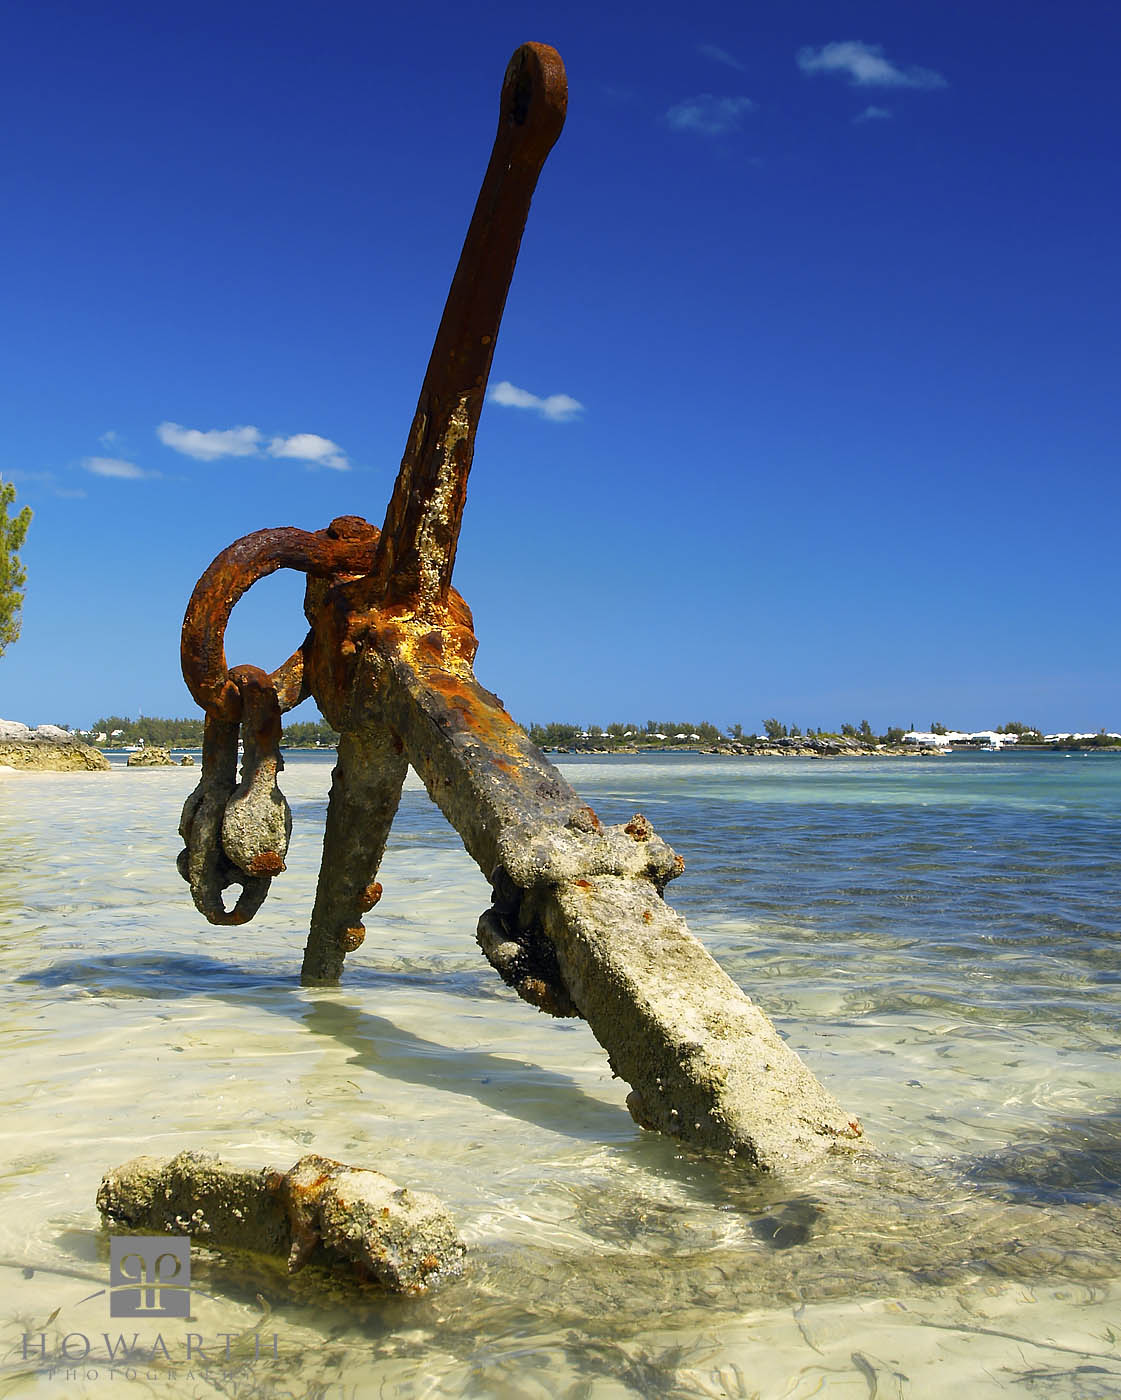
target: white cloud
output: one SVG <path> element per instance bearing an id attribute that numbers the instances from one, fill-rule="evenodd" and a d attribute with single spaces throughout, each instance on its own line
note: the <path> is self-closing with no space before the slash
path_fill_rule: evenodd
<path id="1" fill-rule="evenodd" d="M 266 445 L 264 435 L 256 426 L 246 425 L 224 430 L 205 430 L 189 429 L 173 422 L 163 422 L 156 429 L 160 441 L 174 450 L 200 461 L 211 461 L 232 457 L 258 457 L 266 453 L 272 457 L 293 459 L 337 470 L 350 470 L 350 464 L 345 452 L 334 441 L 313 433 L 298 433 L 290 436 L 276 435 Z"/>
<path id="2" fill-rule="evenodd" d="M 577 416 L 583 412 L 583 405 L 573 397 L 565 394 L 555 394 L 546 397 L 542 402 L 540 410 L 543 417 L 551 421 L 567 421 Z"/>
<path id="3" fill-rule="evenodd" d="M 542 401 L 535 395 L 517 387 L 508 381 L 502 381 L 491 389 L 488 397 L 490 401 L 505 406 L 528 408 L 538 407 Z"/>
<path id="4" fill-rule="evenodd" d="M 267 448 L 269 455 L 278 458 L 290 458 L 337 470 L 350 470 L 350 463 L 344 451 L 332 441 L 314 433 L 301 433 L 286 437 L 273 437 Z"/>
<path id="5" fill-rule="evenodd" d="M 556 394 L 545 397 L 540 397 L 516 386 L 508 381 L 502 381 L 490 389 L 488 400 L 499 405 L 534 410 L 542 417 L 551 421 L 569 421 L 582 413 L 584 407 L 577 399 L 565 394 Z"/>
<path id="6" fill-rule="evenodd" d="M 670 126 L 677 130 L 699 132 L 711 136 L 740 129 L 742 116 L 757 105 L 748 97 L 716 97 L 710 94 L 703 94 L 684 100 L 667 110 L 666 119 Z"/>
<path id="7" fill-rule="evenodd" d="M 158 473 L 146 471 L 133 463 L 122 459 L 103 457 L 87 457 L 82 460 L 83 467 L 92 474 L 114 479 L 139 479 L 158 476 Z"/>
<path id="8" fill-rule="evenodd" d="M 53 494 L 57 497 L 64 499 L 86 499 L 88 494 L 84 489 L 78 488 L 55 488 Z"/>
<path id="9" fill-rule="evenodd" d="M 888 109 L 874 105 L 870 105 L 852 119 L 857 124 L 879 120 L 892 119 L 893 113 Z"/>
<path id="10" fill-rule="evenodd" d="M 106 448 L 112 447 L 119 439 L 119 435 L 116 430 L 108 430 L 101 435 L 98 440 L 101 445 Z"/>
<path id="11" fill-rule="evenodd" d="M 868 44 L 858 40 L 829 42 L 819 48 L 805 47 L 797 53 L 797 64 L 804 73 L 827 72 L 847 75 L 851 85 L 859 87 L 883 87 L 933 89 L 947 87 L 946 79 L 935 71 L 915 66 L 903 69 L 884 57 L 882 46 Z"/>
<path id="12" fill-rule="evenodd" d="M 201 461 L 212 461 L 224 457 L 238 457 L 258 455 L 262 434 L 256 427 L 244 426 L 223 430 L 202 431 L 195 429 L 188 429 L 171 422 L 163 422 L 156 430 L 160 441 L 174 450 Z"/>
<path id="13" fill-rule="evenodd" d="M 745 65 L 733 55 L 721 47 L 711 43 L 702 43 L 697 46 L 698 53 L 711 60 L 739 71 L 745 71 Z"/>

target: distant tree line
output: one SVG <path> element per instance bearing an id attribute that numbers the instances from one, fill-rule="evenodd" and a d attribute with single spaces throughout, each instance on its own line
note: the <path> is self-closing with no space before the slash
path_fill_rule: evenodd
<path id="1" fill-rule="evenodd" d="M 837 730 L 801 726 L 772 717 L 764 720 L 761 733 L 745 733 L 742 723 L 731 724 L 723 731 L 707 721 L 659 721 L 612 723 L 605 727 L 567 723 L 531 724 L 527 732 L 536 746 L 551 749 L 612 749 L 620 747 L 678 746 L 693 747 L 733 742 L 748 745 L 792 739 L 853 740 L 865 746 L 902 744 L 907 731 L 900 726 L 890 726 L 878 733 L 867 720 L 841 724 Z M 996 728 L 997 733 L 1016 736 L 1021 745 L 1046 745 L 1047 741 L 1037 726 L 1011 721 Z M 1087 748 L 1121 747 L 1121 740 L 1110 737 L 1105 731 L 1083 739 L 1052 741 L 1051 746 Z M 945 724 L 932 721 L 929 732 L 940 736 L 950 732 Z"/>
<path id="2" fill-rule="evenodd" d="M 203 718 L 172 718 L 142 717 L 135 719 L 114 715 L 97 719 L 87 733 L 96 741 L 99 735 L 106 734 L 105 746 L 152 745 L 167 747 L 201 747 L 203 732 Z"/>
<path id="3" fill-rule="evenodd" d="M 722 730 L 710 722 L 677 721 L 615 722 L 605 726 L 568 723 L 530 724 L 528 736 L 538 747 L 553 750 L 582 750 L 678 746 L 684 748 L 707 747 L 730 742 L 750 745 L 787 739 L 850 739 L 869 746 L 902 743 L 906 731 L 895 725 L 877 734 L 866 719 L 857 724 L 843 723 L 838 730 L 806 728 L 771 718 L 764 721 L 762 734 L 745 734 L 742 724 L 735 723 Z M 114 715 L 98 719 L 83 736 L 104 746 L 155 745 L 172 748 L 201 748 L 204 719 L 144 717 L 135 719 Z M 289 723 L 283 726 L 282 747 L 336 747 L 340 735 L 322 719 Z M 998 726 L 996 732 L 1017 737 L 1020 745 L 1047 745 L 1040 729 L 1017 721 Z M 1121 742 L 1103 731 L 1083 739 L 1052 741 L 1051 748 L 1121 748 Z M 936 722 L 929 727 L 933 734 L 947 734 L 946 726 Z"/>
<path id="4" fill-rule="evenodd" d="M 311 747 L 336 747 L 339 740 L 339 733 L 329 726 L 323 719 L 315 721 L 301 721 L 283 725 L 282 746 Z"/>
<path id="5" fill-rule="evenodd" d="M 876 734 L 866 719 L 858 725 L 843 724 L 838 731 L 802 727 L 772 718 L 764 721 L 762 734 L 744 732 L 743 724 L 735 723 L 722 730 L 708 721 L 648 721 L 644 724 L 615 722 L 605 727 L 568 723 L 532 724 L 528 730 L 531 740 L 542 748 L 577 749 L 679 745 L 683 747 L 708 746 L 730 742 L 748 744 L 802 737 L 828 739 L 851 738 L 868 745 L 902 742 L 905 731 L 899 727 L 892 727 L 882 734 Z"/>
<path id="6" fill-rule="evenodd" d="M 97 719 L 86 734 L 95 743 L 102 733 L 107 737 L 101 743 L 106 747 L 122 747 L 131 745 L 158 746 L 173 748 L 201 748 L 204 724 L 203 718 L 162 718 L 145 716 L 135 719 L 113 715 Z M 294 722 L 283 726 L 281 746 L 335 747 L 339 734 L 323 720 Z"/>
<path id="7" fill-rule="evenodd" d="M 581 725 L 570 723 L 531 724 L 527 731 L 532 741 L 541 748 L 600 748 L 609 750 L 616 747 L 671 742 L 702 743 L 711 745 L 726 739 L 727 735 L 710 722 L 648 720 L 644 725 L 634 722 L 614 722 L 603 728 L 597 724 Z M 742 734 L 742 727 L 734 726 Z"/>
<path id="8" fill-rule="evenodd" d="M 1116 748 L 1121 747 L 1121 740 L 1109 734 L 1102 728 L 1098 733 L 1077 738 L 1060 739 L 1048 741 L 1039 729 L 1029 726 L 1007 725 L 998 727 L 998 733 L 1014 734 L 1018 736 L 1018 747 L 1041 745 L 1048 748 L 1071 749 Z"/>
<path id="9" fill-rule="evenodd" d="M 770 740 L 806 737 L 826 740 L 844 738 L 853 739 L 865 745 L 888 744 L 897 744 L 902 742 L 905 732 L 901 727 L 891 726 L 883 734 L 877 734 L 865 718 L 858 726 L 850 723 L 842 723 L 839 730 L 830 731 L 822 728 L 816 729 L 809 727 L 803 732 L 797 724 L 788 726 L 773 718 L 764 721 L 764 734 Z"/>

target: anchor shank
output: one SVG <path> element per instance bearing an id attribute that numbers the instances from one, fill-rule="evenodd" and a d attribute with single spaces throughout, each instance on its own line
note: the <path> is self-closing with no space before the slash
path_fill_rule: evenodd
<path id="1" fill-rule="evenodd" d="M 498 132 L 434 344 L 405 451 L 381 535 L 371 596 L 390 605 L 414 603 L 419 611 L 432 616 L 445 605 L 453 567 L 475 437 L 500 323 L 534 189 L 543 164 L 563 125 L 567 100 L 565 74 L 559 55 L 546 45 L 526 44 L 516 51 L 508 67 L 502 91 Z"/>

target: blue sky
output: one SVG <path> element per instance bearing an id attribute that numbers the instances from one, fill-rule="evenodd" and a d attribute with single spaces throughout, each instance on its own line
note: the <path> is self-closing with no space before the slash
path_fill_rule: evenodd
<path id="1" fill-rule="evenodd" d="M 195 578 L 226 543 L 265 525 L 321 528 L 338 513 L 381 521 L 454 264 L 491 146 L 504 63 L 523 40 L 553 43 L 569 70 L 569 121 L 540 181 L 508 305 L 479 436 L 456 572 L 482 639 L 476 671 L 521 721 L 700 718 L 755 729 L 770 715 L 801 725 L 1036 722 L 1045 728 L 1121 729 L 1118 514 L 1120 8 L 1112 4 L 943 0 L 876 3 L 462 5 L 57 3 L 8 9 L 0 88 L 5 229 L 0 347 L 1 473 L 36 512 L 24 554 L 29 576 L 22 637 L 0 661 L 0 716 L 84 726 L 103 713 L 195 714 L 178 669 L 178 627 Z M 301 582 L 288 575 L 263 582 L 234 613 L 229 660 L 273 667 L 302 639 Z"/>

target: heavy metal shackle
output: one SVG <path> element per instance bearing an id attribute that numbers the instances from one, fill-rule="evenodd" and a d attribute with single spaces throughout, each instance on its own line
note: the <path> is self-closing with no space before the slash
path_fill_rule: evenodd
<path id="1" fill-rule="evenodd" d="M 359 517 L 348 516 L 336 519 L 324 530 L 312 533 L 293 527 L 260 530 L 235 541 L 215 558 L 195 586 L 185 614 L 181 639 L 182 672 L 195 701 L 214 718 L 237 721 L 241 717 L 240 691 L 228 668 L 224 647 L 225 629 L 235 605 L 256 582 L 283 568 L 320 578 L 367 574 L 372 565 L 379 532 Z M 283 713 L 307 697 L 302 647 L 269 676 Z"/>
<path id="2" fill-rule="evenodd" d="M 272 876 L 283 871 L 291 829 L 291 813 L 276 780 L 284 762 L 280 753 L 281 715 L 308 696 L 303 646 L 270 675 L 254 666 L 227 667 L 224 645 L 225 629 L 234 606 L 255 582 L 284 567 L 318 578 L 336 579 L 364 574 L 369 568 L 379 532 L 358 517 L 341 517 L 323 531 L 311 533 L 292 528 L 260 531 L 236 541 L 213 561 L 192 592 L 182 631 L 181 655 L 184 676 L 194 698 L 206 711 L 201 778 L 183 809 L 179 830 L 185 842 L 177 867 L 190 885 L 196 906 L 212 924 L 242 924 L 251 918 L 267 895 Z M 226 911 L 222 895 L 232 883 L 243 887 L 234 909 Z M 237 781 L 239 730 L 243 754 L 241 782 Z"/>

